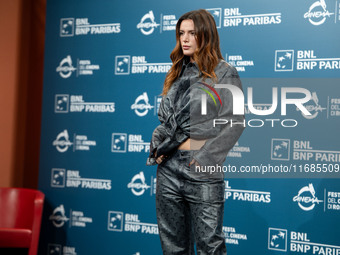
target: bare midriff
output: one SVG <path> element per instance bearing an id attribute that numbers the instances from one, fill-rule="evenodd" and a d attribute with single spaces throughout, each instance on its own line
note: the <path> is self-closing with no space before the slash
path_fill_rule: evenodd
<path id="1" fill-rule="evenodd" d="M 205 144 L 206 140 L 197 140 L 189 138 L 186 141 L 181 144 L 180 145 L 178 148 L 180 150 L 198 150 Z"/>

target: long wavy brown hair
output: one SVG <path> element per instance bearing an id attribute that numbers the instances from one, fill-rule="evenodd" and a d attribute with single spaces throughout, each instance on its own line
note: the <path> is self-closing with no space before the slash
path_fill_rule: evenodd
<path id="1" fill-rule="evenodd" d="M 173 83 L 179 76 L 186 57 L 183 53 L 180 40 L 180 26 L 183 20 L 193 20 L 196 36 L 197 48 L 193 56 L 194 61 L 197 63 L 202 77 L 205 78 L 217 78 L 214 70 L 220 59 L 223 59 L 220 49 L 219 35 L 218 34 L 215 21 L 212 15 L 207 11 L 203 9 L 188 12 L 182 15 L 178 21 L 176 27 L 176 45 L 170 55 L 173 64 L 166 77 L 163 88 L 162 95 L 166 95 Z"/>

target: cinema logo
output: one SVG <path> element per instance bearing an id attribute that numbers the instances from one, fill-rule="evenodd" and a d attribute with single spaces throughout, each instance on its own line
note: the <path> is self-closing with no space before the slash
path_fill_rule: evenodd
<path id="1" fill-rule="evenodd" d="M 311 114 L 312 115 L 307 116 L 303 114 L 302 115 L 307 119 L 315 119 L 318 115 L 319 113 L 324 111 L 328 109 L 324 107 L 322 107 L 319 103 L 319 99 L 316 92 L 312 92 L 312 97 L 309 103 L 305 105 L 307 106 L 306 107 Z M 298 108 L 297 111 L 299 110 Z"/>
<path id="2" fill-rule="evenodd" d="M 324 0 L 321 0 L 314 2 L 309 8 L 307 12 L 304 14 L 304 18 L 308 20 L 312 25 L 317 26 L 321 25 L 325 23 L 326 19 L 332 17 L 330 16 L 335 14 L 334 13 L 330 13 L 327 9 L 326 1 Z"/>
<path id="3" fill-rule="evenodd" d="M 69 135 L 67 130 L 64 130 L 64 131 L 58 134 L 55 141 L 53 141 L 53 146 L 55 146 L 58 151 L 62 153 L 67 151 L 69 147 L 73 145 L 73 144 L 69 139 Z"/>
<path id="4" fill-rule="evenodd" d="M 241 201 L 248 202 L 263 203 L 267 204 L 271 202 L 271 193 L 266 191 L 256 191 L 250 190 L 232 189 L 230 185 L 229 181 L 225 181 L 225 199 L 230 199 L 234 201 Z"/>
<path id="5" fill-rule="evenodd" d="M 329 190 L 323 189 L 323 193 L 321 195 L 319 192 L 319 196 L 324 197 L 324 200 L 320 200 L 317 196 L 317 194 L 312 183 L 311 183 L 307 185 L 309 186 L 304 186 L 299 190 L 297 195 L 293 197 L 293 202 L 296 202 L 301 210 L 306 211 L 311 211 L 315 209 L 316 209 L 317 205 L 321 204 L 322 203 L 324 204 L 323 209 L 324 212 L 329 211 L 340 211 L 340 193 L 339 191 Z M 339 172 L 339 165 L 338 163 L 336 169 L 332 169 L 331 171 L 336 171 L 337 175 Z M 321 207 L 319 207 L 320 211 Z M 327 170 L 330 171 L 330 169 Z"/>
<path id="6" fill-rule="evenodd" d="M 57 228 L 63 227 L 66 222 L 70 220 L 69 219 L 65 214 L 65 210 L 64 205 L 60 205 L 54 209 L 52 214 L 49 218 L 49 220 L 51 220 L 54 226 Z"/>
<path id="7" fill-rule="evenodd" d="M 141 32 L 141 33 L 147 36 L 152 34 L 159 26 L 160 30 L 160 33 L 170 31 L 175 31 L 176 29 L 177 19 L 175 14 L 160 14 L 160 19 L 158 24 L 155 17 L 155 16 L 152 10 L 151 10 L 143 16 L 140 21 L 137 25 L 137 30 L 138 28 Z"/>
<path id="8" fill-rule="evenodd" d="M 245 111 L 244 95 L 242 90 L 237 86 L 229 84 L 217 84 L 213 87 L 210 86 L 202 82 L 201 84 L 209 89 L 201 88 L 205 93 L 202 94 L 201 99 L 201 115 L 207 115 L 207 93 L 218 108 L 218 104 L 213 95 L 214 93 L 219 102 L 220 107 L 223 107 L 223 103 L 221 98 L 215 89 L 228 89 L 232 95 L 233 100 L 233 115 L 244 115 Z M 311 114 L 304 105 L 312 98 L 310 91 L 304 88 L 292 87 L 281 87 L 281 116 L 287 116 L 287 105 L 295 105 L 305 116 L 310 116 Z M 297 120 L 293 119 L 264 119 L 266 120 L 258 119 L 251 119 L 246 122 L 246 120 L 240 121 L 236 119 L 213 119 L 213 126 L 229 124 L 231 127 L 237 125 L 253 127 L 263 127 L 268 122 L 271 127 L 275 127 L 276 123 L 280 123 L 282 127 L 296 127 L 298 124 Z M 258 109 L 253 102 L 253 90 L 252 86 L 247 88 L 248 95 L 247 106 L 250 113 L 261 116 L 266 116 L 275 113 L 278 105 L 278 87 L 272 87 L 272 104 L 266 109 Z M 291 98 L 286 97 L 291 93 L 297 94 L 301 94 L 305 97 Z M 210 89 L 213 93 L 213 94 L 207 90 Z"/>
<path id="9" fill-rule="evenodd" d="M 58 152 L 62 153 L 66 152 L 69 148 L 69 147 L 73 146 L 73 151 L 89 151 L 91 147 L 95 147 L 96 145 L 96 141 L 90 140 L 87 139 L 89 138 L 85 135 L 80 135 L 74 134 L 73 137 L 73 142 L 70 141 L 70 138 L 67 130 L 63 131 L 57 135 L 56 140 L 53 141 L 52 145 L 55 146 Z"/>
<path id="10" fill-rule="evenodd" d="M 150 105 L 149 100 L 149 98 L 146 92 L 143 92 L 143 94 L 138 96 L 135 100 L 134 104 L 131 105 L 131 110 L 134 110 L 135 114 L 140 117 L 143 117 L 148 114 L 148 112 L 155 106 Z"/>
<path id="11" fill-rule="evenodd" d="M 178 20 L 175 14 L 160 14 L 160 24 L 157 23 L 155 16 L 152 10 L 151 10 L 143 16 L 140 22 L 138 23 L 137 28 L 138 30 L 139 28 L 143 35 L 149 35 L 153 33 L 159 26 L 160 29 L 160 33 L 170 31 L 175 31 Z M 220 8 L 212 8 L 210 9 L 206 9 L 207 11 L 211 13 L 214 18 L 216 23 L 216 27 L 219 28 L 221 27 L 222 9 Z"/>
<path id="12" fill-rule="evenodd" d="M 95 71 L 100 69 L 100 66 L 96 64 L 92 64 L 90 60 L 83 60 L 77 59 L 76 66 L 76 67 L 73 66 L 73 62 L 71 56 L 69 55 L 62 59 L 59 65 L 56 69 L 56 71 L 61 77 L 65 79 L 69 78 L 72 74 L 72 73 L 76 71 L 76 77 L 84 75 L 88 75 L 89 76 L 93 75 Z"/>
<path id="13" fill-rule="evenodd" d="M 307 186 L 305 186 L 301 188 L 296 196 L 294 196 L 293 201 L 298 203 L 298 205 L 302 210 L 307 211 L 313 210 L 316 204 L 323 202 L 323 200 L 319 200 L 316 196 L 316 193 L 312 183 L 311 185 L 311 183 Z"/>
<path id="14" fill-rule="evenodd" d="M 118 211 L 109 211 L 108 214 L 108 229 L 109 231 L 128 232 L 138 233 L 152 235 L 158 235 L 159 233 L 157 224 L 141 222 L 139 215 L 137 214 L 126 213 Z"/>
<path id="15" fill-rule="evenodd" d="M 70 218 L 67 218 L 66 215 L 64 205 L 59 205 L 61 206 L 56 207 L 53 212 L 52 214 L 49 218 L 52 222 L 55 227 L 58 228 L 63 227 L 66 222 L 69 222 L 69 227 L 78 227 L 85 228 L 88 224 L 93 222 L 92 218 L 90 217 L 86 217 L 83 211 L 75 211 L 71 209 L 70 210 Z"/>
<path id="16" fill-rule="evenodd" d="M 313 119 L 320 115 L 322 113 L 327 113 L 326 119 L 327 118 L 328 119 L 334 117 L 339 117 L 340 115 L 340 98 L 335 98 L 327 97 L 327 100 L 323 99 L 324 100 L 318 98 L 317 92 L 313 92 L 312 95 L 312 100 L 306 105 L 307 109 L 313 114 L 310 116 L 306 116 L 302 114 L 306 119 Z M 326 105 L 326 107 L 322 106 Z"/>
<path id="17" fill-rule="evenodd" d="M 150 185 L 147 184 L 145 176 L 143 171 L 141 171 L 141 172 L 135 175 L 128 184 L 127 186 L 135 196 L 142 196 L 149 188 L 150 190 L 150 195 L 151 195 L 155 194 L 156 190 L 156 177 L 155 179 L 152 175 L 151 178 Z"/>
<path id="18" fill-rule="evenodd" d="M 148 35 L 152 34 L 157 27 L 161 25 L 157 23 L 156 24 L 154 14 L 152 10 L 151 10 L 143 16 L 140 21 L 137 25 L 137 29 L 139 29 L 144 35 Z"/>
<path id="19" fill-rule="evenodd" d="M 145 177 L 143 172 L 140 172 L 140 173 L 134 176 L 131 181 L 127 186 L 132 192 L 135 196 L 139 196 L 143 195 L 146 190 L 150 188 L 151 187 L 147 185 L 145 181 Z"/>
<path id="20" fill-rule="evenodd" d="M 62 18 L 60 21 L 60 37 L 73 37 L 75 34 L 76 36 L 83 35 L 87 35 L 112 34 L 116 34 L 121 32 L 121 24 L 119 23 L 91 24 L 88 18 Z"/>
<path id="21" fill-rule="evenodd" d="M 82 112 L 105 113 L 111 113 L 115 112 L 115 103 L 113 102 L 85 102 L 83 95 L 78 95 L 60 94 L 56 94 L 55 97 L 55 113 L 61 113 L 78 112 Z"/>

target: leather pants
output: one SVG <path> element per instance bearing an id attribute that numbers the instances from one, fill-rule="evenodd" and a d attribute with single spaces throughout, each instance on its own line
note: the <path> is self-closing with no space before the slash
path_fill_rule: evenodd
<path id="1" fill-rule="evenodd" d="M 157 220 L 163 253 L 164 255 L 175 254 L 191 255 L 195 254 L 194 247 L 195 242 L 198 255 L 226 254 L 225 238 L 222 229 L 224 209 L 224 182 L 223 173 L 218 176 L 211 176 L 207 173 L 201 173 L 195 172 L 195 165 L 189 166 L 194 151 L 178 150 L 171 157 L 167 158 L 158 166 L 157 173 L 156 208 Z"/>

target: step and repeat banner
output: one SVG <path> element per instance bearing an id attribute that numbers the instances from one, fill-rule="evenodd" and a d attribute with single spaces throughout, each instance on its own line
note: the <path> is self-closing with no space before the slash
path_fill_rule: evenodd
<path id="1" fill-rule="evenodd" d="M 106 254 L 145 255 L 162 254 L 155 213 L 156 166 L 146 166 L 152 132 L 159 123 L 157 116 L 164 78 L 172 64 L 169 55 L 175 44 L 175 26 L 180 16 L 189 10 L 206 9 L 214 16 L 218 28 L 223 58 L 238 69 L 243 85 L 243 98 L 239 102 L 245 109 L 246 121 L 234 125 L 245 125 L 246 129 L 238 142 L 230 152 L 222 169 L 225 173 L 225 210 L 223 230 L 229 255 L 246 254 L 299 254 L 340 255 L 340 135 L 340 0 L 271 1 L 267 0 L 224 1 L 220 0 L 172 1 L 47 0 L 47 13 L 39 188 L 46 196 L 39 254 L 46 255 L 89 255 Z M 218 120 L 216 124 L 225 125 L 229 120 Z M 213 166 L 208 171 L 217 171 Z"/>

